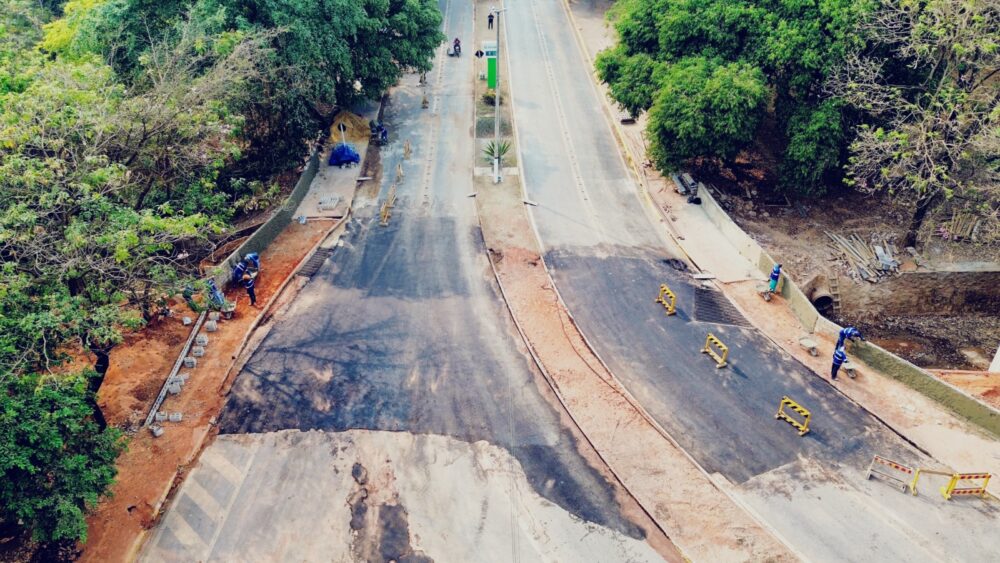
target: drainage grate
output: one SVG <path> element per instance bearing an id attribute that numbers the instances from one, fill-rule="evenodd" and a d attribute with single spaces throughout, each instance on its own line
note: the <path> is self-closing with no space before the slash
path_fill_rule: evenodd
<path id="1" fill-rule="evenodd" d="M 726 298 L 721 292 L 702 288 L 696 288 L 695 295 L 695 321 L 740 326 L 750 326 L 750 324 L 743 316 Z"/>
<path id="2" fill-rule="evenodd" d="M 307 277 L 312 277 L 320 268 L 323 264 L 333 253 L 333 249 L 323 248 L 319 248 L 300 269 L 296 274 Z"/>

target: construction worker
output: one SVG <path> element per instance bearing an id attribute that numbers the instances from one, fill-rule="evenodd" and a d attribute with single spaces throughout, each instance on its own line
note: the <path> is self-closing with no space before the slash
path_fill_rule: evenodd
<path id="1" fill-rule="evenodd" d="M 781 264 L 777 263 L 773 268 L 770 274 L 769 285 L 769 293 L 775 293 L 777 288 L 781 273 Z"/>
<path id="2" fill-rule="evenodd" d="M 854 327 L 850 326 L 842 329 L 839 333 L 836 349 L 844 346 L 847 340 L 852 340 L 859 339 L 864 341 L 865 339 L 860 331 Z"/>
<path id="3" fill-rule="evenodd" d="M 831 380 L 836 381 L 838 372 L 841 367 L 847 360 L 847 355 L 843 346 L 838 346 L 833 355 L 831 374 Z"/>
<path id="4" fill-rule="evenodd" d="M 232 283 L 235 285 L 241 283 L 242 280 L 247 271 L 248 265 L 247 261 L 244 259 L 239 261 L 233 269 L 232 276 Z"/>
<path id="5" fill-rule="evenodd" d="M 246 290 L 252 307 L 256 307 L 256 298 L 254 284 L 254 277 L 247 273 L 242 277 L 243 286 Z"/>

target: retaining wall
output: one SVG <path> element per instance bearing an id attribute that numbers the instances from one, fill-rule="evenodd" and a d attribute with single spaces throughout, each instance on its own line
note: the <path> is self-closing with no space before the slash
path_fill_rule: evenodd
<path id="1" fill-rule="evenodd" d="M 1000 438 L 1000 411 L 957 388 L 937 378 L 932 374 L 874 344 L 865 342 L 852 345 L 850 352 L 880 373 L 904 384 L 937 402 L 958 416 Z M 733 221 L 717 202 L 708 189 L 701 189 L 699 193 L 703 208 L 710 219 L 733 245 L 765 275 L 769 273 L 775 262 L 754 240 Z M 778 291 L 786 300 L 797 319 L 807 331 L 836 337 L 842 327 L 820 315 L 802 291 L 783 274 Z M 995 272 L 968 273 L 980 276 L 974 289 L 965 293 L 970 295 L 985 291 L 1000 291 Z M 996 299 L 986 299 L 985 307 L 1000 307 Z M 943 303 L 951 303 L 964 298 L 951 296 L 944 299 Z M 934 282 L 940 288 L 941 281 L 927 277 L 927 288 Z M 947 273 L 949 281 L 956 273 Z"/>
<path id="2" fill-rule="evenodd" d="M 1000 271 L 980 271 L 912 272 L 884 280 L 877 284 L 841 284 L 842 306 L 844 313 L 875 312 L 887 315 L 950 315 L 965 314 L 1000 315 Z"/>
<path id="3" fill-rule="evenodd" d="M 233 268 L 244 255 L 253 252 L 260 253 L 272 242 L 293 219 L 293 215 L 309 190 L 310 186 L 318 171 L 320 157 L 319 148 L 313 150 L 299 179 L 286 201 L 245 241 L 226 258 L 215 267 L 211 276 L 220 288 L 224 288 L 229 281 Z"/>

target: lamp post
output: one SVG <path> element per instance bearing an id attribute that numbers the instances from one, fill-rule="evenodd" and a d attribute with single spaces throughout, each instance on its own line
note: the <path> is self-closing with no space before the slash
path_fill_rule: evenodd
<path id="1" fill-rule="evenodd" d="M 495 183 L 500 183 L 502 179 L 501 175 L 500 160 L 500 124 L 501 120 L 500 115 L 501 96 L 500 91 L 500 13 L 506 11 L 506 8 L 501 8 L 491 7 L 490 14 L 494 16 L 496 33 L 496 50 L 495 63 L 496 67 L 495 92 L 495 116 L 494 163 L 493 161 Z"/>

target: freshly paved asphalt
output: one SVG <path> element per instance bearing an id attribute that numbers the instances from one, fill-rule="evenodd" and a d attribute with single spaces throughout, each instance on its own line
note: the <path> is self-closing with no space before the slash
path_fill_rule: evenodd
<path id="1" fill-rule="evenodd" d="M 738 487 L 735 491 L 794 547 L 813 560 L 866 558 L 877 552 L 887 559 L 927 560 L 958 552 L 974 559 L 998 550 L 998 540 L 988 531 L 997 521 L 997 512 L 980 504 L 934 509 L 947 524 L 926 525 L 927 518 L 911 506 L 857 500 L 881 495 L 862 480 L 873 453 L 916 464 L 927 459 L 883 424 L 783 352 L 755 329 L 706 321 L 695 304 L 693 279 L 671 268 L 665 259 L 676 258 L 643 204 L 621 156 L 569 20 L 560 0 L 507 0 L 505 13 L 515 112 L 527 195 L 539 205 L 530 208 L 545 252 L 545 260 L 571 312 L 606 363 L 651 414 L 709 473 L 717 473 Z M 780 398 L 786 394 L 812 411 L 811 432 L 804 438 L 774 417 Z M 730 346 L 730 368 L 718 369 L 700 350 L 709 331 Z M 677 293 L 679 313 L 669 318 L 654 301 L 660 283 L 667 283 Z M 795 490 L 802 503 L 786 503 L 781 498 Z M 961 549 L 945 539 L 950 533 L 962 538 Z M 811 503 L 816 491 L 826 485 L 822 502 Z M 812 471 L 803 470 L 801 461 L 808 460 Z"/>
<path id="2" fill-rule="evenodd" d="M 390 130 L 391 145 L 382 149 L 383 178 L 380 197 L 384 197 L 401 163 L 405 176 L 398 186 L 398 200 L 388 227 L 379 226 L 378 202 L 361 200 L 341 244 L 254 353 L 238 378 L 220 418 L 221 434 L 262 433 L 291 429 L 328 431 L 375 430 L 442 435 L 468 442 L 484 440 L 511 452 L 537 493 L 581 520 L 612 529 L 629 538 L 643 538 L 644 531 L 623 514 L 613 486 L 580 455 L 577 435 L 563 424 L 565 419 L 526 355 L 491 276 L 472 198 L 472 166 L 476 157 L 472 139 L 473 57 L 441 58 L 438 68 L 428 74 L 433 94 L 430 110 L 421 110 L 422 91 L 413 76 L 394 91 L 384 119 Z M 472 7 L 464 2 L 442 3 L 448 36 L 472 37 Z M 412 141 L 413 157 L 403 160 L 403 140 Z"/>

